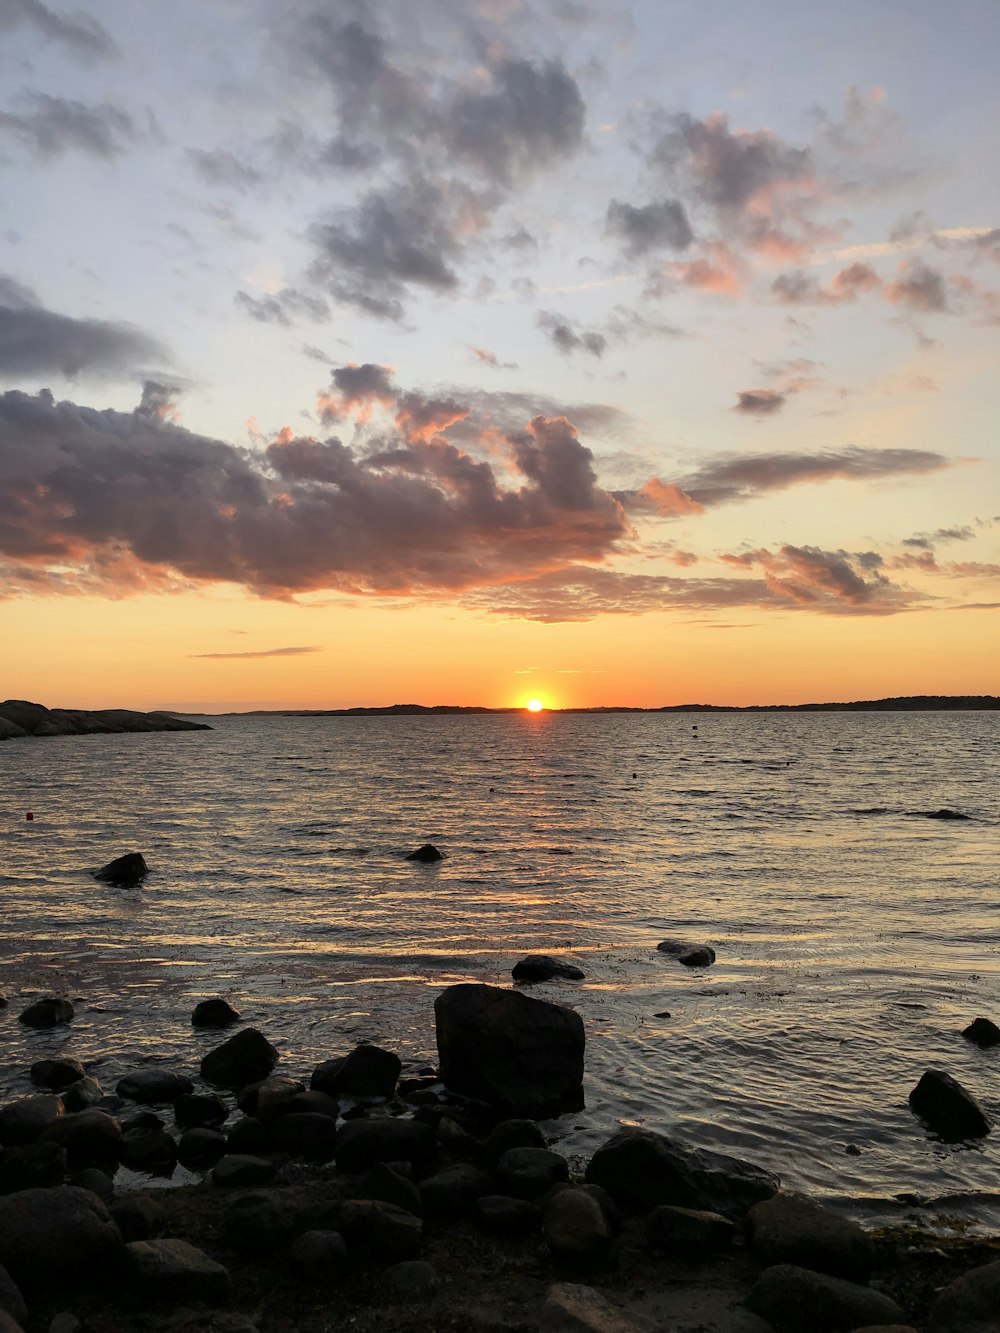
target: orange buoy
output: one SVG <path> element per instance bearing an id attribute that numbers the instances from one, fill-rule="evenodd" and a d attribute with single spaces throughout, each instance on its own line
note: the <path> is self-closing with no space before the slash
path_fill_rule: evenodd
<path id="1" fill-rule="evenodd" d="M 26 821 L 33 821 L 34 817 L 33 812 L 26 812 Z"/>

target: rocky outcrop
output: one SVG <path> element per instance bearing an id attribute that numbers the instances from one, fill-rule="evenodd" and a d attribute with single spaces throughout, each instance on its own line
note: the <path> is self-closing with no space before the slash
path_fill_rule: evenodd
<path id="1" fill-rule="evenodd" d="M 427 843 L 422 845 L 412 852 L 406 855 L 405 860 L 427 864 L 432 864 L 444 859 L 444 854 L 432 844 Z"/>
<path id="2" fill-rule="evenodd" d="M 543 1118 L 583 1107 L 584 1026 L 580 1016 L 570 1009 L 515 992 L 485 985 L 460 984 L 447 988 L 434 1002 L 440 1075 L 448 1090 L 486 1102 L 511 1114 Z"/>
<path id="3" fill-rule="evenodd" d="M 989 1133 L 990 1124 L 976 1099 L 952 1076 L 940 1070 L 927 1070 L 909 1095 L 910 1108 L 919 1116 L 944 1140 L 954 1142 L 984 1136 Z"/>
<path id="4" fill-rule="evenodd" d="M 39 704 L 21 700 L 0 701 L 0 740 L 30 736 L 41 737 L 163 731 L 175 732 L 209 730 L 209 724 L 192 722 L 161 712 L 144 713 L 132 710 L 114 709 L 89 711 L 69 709 L 51 709 Z"/>

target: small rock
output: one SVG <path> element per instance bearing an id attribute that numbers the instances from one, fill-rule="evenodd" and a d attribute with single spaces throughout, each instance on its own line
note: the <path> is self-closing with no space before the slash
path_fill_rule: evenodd
<path id="1" fill-rule="evenodd" d="M 45 1029 L 70 1022 L 74 1016 L 74 1009 L 69 1001 L 61 997 L 45 997 L 26 1008 L 19 1016 L 19 1020 L 22 1024 L 37 1029 Z"/>
<path id="2" fill-rule="evenodd" d="M 392 1097 L 402 1068 L 400 1059 L 393 1053 L 369 1044 L 359 1044 L 349 1055 L 338 1060 L 326 1061 L 317 1066 L 310 1081 L 310 1088 L 334 1097 L 341 1095 L 363 1098 Z"/>
<path id="3" fill-rule="evenodd" d="M 962 1032 L 963 1037 L 982 1048 L 990 1048 L 1000 1043 L 1000 1028 L 987 1018 L 978 1017 L 967 1027 Z"/>
<path id="4" fill-rule="evenodd" d="M 423 1303 L 433 1301 L 439 1296 L 441 1285 L 437 1272 L 430 1263 L 422 1260 L 407 1260 L 394 1265 L 387 1270 L 384 1277 L 390 1295 L 394 1300 L 410 1303 Z"/>
<path id="5" fill-rule="evenodd" d="M 512 967 L 512 976 L 515 981 L 532 982 L 541 982 L 555 978 L 573 980 L 585 979 L 585 974 L 580 968 L 548 955 L 528 955 Z"/>
<path id="6" fill-rule="evenodd" d="M 274 1164 L 271 1159 L 256 1156 L 229 1154 L 218 1161 L 212 1170 L 211 1177 L 214 1184 L 221 1188 L 252 1187 L 267 1183 L 274 1174 Z"/>
<path id="7" fill-rule="evenodd" d="M 43 1141 L 16 1147 L 9 1147 L 0 1154 L 0 1195 L 27 1189 L 57 1186 L 62 1183 L 68 1167 L 66 1150 L 54 1143 Z"/>
<path id="8" fill-rule="evenodd" d="M 415 1121 L 383 1118 L 351 1120 L 340 1128 L 335 1147 L 335 1159 L 339 1170 L 348 1174 L 363 1172 L 377 1162 L 408 1161 L 424 1169 L 434 1161 L 436 1147 L 434 1131 L 428 1126 Z"/>
<path id="9" fill-rule="evenodd" d="M 202 1059 L 200 1067 L 202 1077 L 209 1083 L 228 1088 L 240 1088 L 266 1078 L 278 1060 L 278 1053 L 258 1030 L 248 1027 L 209 1053 Z"/>
<path id="10" fill-rule="evenodd" d="M 405 1210 L 378 1201 L 352 1200 L 344 1204 L 340 1228 L 352 1254 L 360 1259 L 383 1263 L 391 1263 L 415 1257 L 419 1253 L 423 1226 L 421 1220 Z"/>
<path id="11" fill-rule="evenodd" d="M 61 1091 L 85 1077 L 84 1066 L 77 1060 L 69 1058 L 40 1060 L 31 1066 L 30 1075 L 31 1082 L 36 1086 L 52 1091 Z"/>
<path id="12" fill-rule="evenodd" d="M 222 1301 L 228 1297 L 232 1285 L 228 1270 L 210 1258 L 200 1250 L 182 1239 L 165 1238 L 131 1242 L 125 1246 L 126 1258 L 132 1277 L 148 1297 L 172 1301 Z"/>
<path id="13" fill-rule="evenodd" d="M 423 1217 L 424 1208 L 420 1192 L 411 1180 L 405 1178 L 389 1165 L 384 1163 L 377 1163 L 366 1174 L 359 1184 L 355 1193 L 356 1198 L 385 1202 L 406 1210 L 418 1217 Z"/>
<path id="14" fill-rule="evenodd" d="M 909 1095 L 910 1108 L 919 1116 L 944 1140 L 957 1142 L 965 1139 L 985 1136 L 990 1131 L 990 1124 L 975 1098 L 956 1080 L 942 1070 L 927 1070 Z"/>
<path id="15" fill-rule="evenodd" d="M 688 967 L 696 967 L 701 968 L 711 966 L 716 960 L 716 953 L 710 946 L 698 946 L 677 955 L 677 961 Z"/>
<path id="16" fill-rule="evenodd" d="M 174 1101 L 173 1108 L 175 1122 L 180 1129 L 188 1129 L 207 1126 L 215 1127 L 223 1124 L 228 1116 L 228 1107 L 221 1097 L 211 1094 L 184 1093 Z"/>
<path id="17" fill-rule="evenodd" d="M 598 1200 L 584 1189 L 569 1188 L 557 1191 L 546 1201 L 543 1212 L 543 1235 L 554 1258 L 572 1261 L 597 1262 L 606 1256 L 612 1241 L 612 1231 Z"/>
<path id="18" fill-rule="evenodd" d="M 15 1146 L 26 1145 L 37 1141 L 48 1127 L 63 1115 L 63 1105 L 59 1097 L 54 1095 L 36 1095 L 18 1099 L 0 1107 L 0 1142 L 5 1146 Z"/>
<path id="19" fill-rule="evenodd" d="M 542 1197 L 555 1183 L 567 1181 L 569 1177 L 568 1163 L 561 1155 L 546 1149 L 524 1147 L 510 1149 L 501 1156 L 496 1167 L 497 1179 L 506 1192 L 515 1197 L 533 1200 Z"/>
<path id="20" fill-rule="evenodd" d="M 83 1189 L 89 1190 L 95 1194 L 108 1205 L 114 1197 L 114 1182 L 113 1175 L 108 1172 L 114 1168 L 110 1166 L 107 1171 L 95 1166 L 81 1168 L 70 1173 L 69 1183 Z"/>
<path id="21" fill-rule="evenodd" d="M 109 1212 L 126 1242 L 145 1240 L 156 1234 L 162 1224 L 162 1211 L 158 1202 L 146 1196 L 130 1193 L 114 1199 L 109 1205 Z"/>
<path id="22" fill-rule="evenodd" d="M 71 1312 L 64 1311 L 56 1314 L 50 1322 L 48 1333 L 83 1333 L 83 1326 L 79 1318 Z"/>
<path id="23" fill-rule="evenodd" d="M 7 1311 L 17 1322 L 23 1324 L 27 1322 L 28 1316 L 28 1308 L 21 1291 L 4 1266 L 0 1264 L 0 1309 Z"/>
<path id="24" fill-rule="evenodd" d="M 177 1159 L 186 1168 L 197 1171 L 206 1171 L 213 1167 L 229 1150 L 227 1137 L 219 1131 L 206 1126 L 199 1126 L 184 1131 L 177 1142 Z"/>
<path id="25" fill-rule="evenodd" d="M 648 1221 L 648 1235 L 651 1244 L 656 1248 L 668 1251 L 683 1250 L 695 1250 L 707 1253 L 727 1249 L 734 1239 L 736 1228 L 733 1222 L 717 1213 L 668 1205 L 660 1205 L 651 1211 Z"/>
<path id="26" fill-rule="evenodd" d="M 172 1175 L 178 1160 L 177 1145 L 171 1135 L 161 1127 L 141 1128 L 127 1130 L 122 1136 L 120 1147 L 120 1159 L 123 1165 L 132 1170 L 160 1177 L 168 1177 Z"/>
<path id="27" fill-rule="evenodd" d="M 434 863 L 444 859 L 444 854 L 437 849 L 433 844 L 425 843 L 404 858 L 409 861 L 413 861 L 423 863 Z"/>
<path id="28" fill-rule="evenodd" d="M 193 1085 L 190 1079 L 167 1070 L 149 1068 L 137 1071 L 122 1078 L 116 1086 L 116 1094 L 121 1098 L 147 1105 L 163 1105 L 174 1102 L 180 1096 L 192 1093 Z"/>
<path id="29" fill-rule="evenodd" d="M 971 817 L 949 808 L 942 808 L 934 812 L 927 812 L 926 817 L 931 819 L 968 821 Z"/>
<path id="30" fill-rule="evenodd" d="M 334 1157 L 337 1128 L 335 1119 L 325 1114 L 313 1113 L 293 1113 L 277 1118 L 271 1129 L 272 1151 L 318 1163 L 330 1162 Z"/>
<path id="31" fill-rule="evenodd" d="M 495 1188 L 493 1178 L 487 1173 L 471 1165 L 463 1163 L 450 1166 L 426 1179 L 420 1184 L 419 1193 L 424 1212 L 430 1215 L 454 1215 L 469 1211 L 478 1199 L 492 1192 Z"/>
<path id="32" fill-rule="evenodd" d="M 980 1329 L 990 1333 L 997 1328 L 1000 1309 L 1000 1261 L 995 1261 L 966 1272 L 943 1288 L 937 1296 L 930 1311 L 929 1326 L 936 1333 L 979 1333 Z"/>
<path id="33" fill-rule="evenodd" d="M 780 1193 L 752 1207 L 747 1214 L 744 1225 L 750 1248 L 765 1266 L 789 1264 L 862 1283 L 870 1277 L 875 1258 L 874 1244 L 868 1234 L 855 1223 L 812 1200 L 799 1195 Z"/>
<path id="34" fill-rule="evenodd" d="M 288 1242 L 292 1233 L 294 1220 L 288 1208 L 279 1197 L 267 1192 L 238 1196 L 223 1215 L 220 1226 L 220 1240 L 224 1246 L 242 1255 L 255 1256 L 272 1253 Z"/>
<path id="35" fill-rule="evenodd" d="M 104 1098 L 103 1090 L 97 1079 L 88 1076 L 80 1079 L 66 1087 L 62 1093 L 63 1106 L 67 1112 L 77 1112 L 92 1108 Z"/>
<path id="36" fill-rule="evenodd" d="M 866 1324 L 902 1323 L 902 1312 L 893 1300 L 872 1288 L 791 1265 L 779 1265 L 765 1270 L 747 1296 L 746 1306 L 768 1322 L 780 1333 L 800 1333 L 807 1328 L 812 1333 L 847 1333 Z"/>
<path id="37" fill-rule="evenodd" d="M 91 1109 L 60 1117 L 53 1121 L 45 1131 L 44 1138 L 65 1148 L 70 1167 L 80 1167 L 119 1162 L 123 1128 L 117 1119 L 100 1110 Z"/>
<path id="38" fill-rule="evenodd" d="M 139 885 L 149 872 L 148 867 L 141 853 L 133 852 L 120 856 L 93 873 L 94 879 L 121 887 L 133 887 Z"/>
<path id="39" fill-rule="evenodd" d="M 238 1021 L 241 1016 L 224 998 L 216 997 L 201 1001 L 195 1007 L 191 1016 L 191 1024 L 196 1027 L 224 1027 Z"/>
<path id="40" fill-rule="evenodd" d="M 512 1237 L 526 1235 L 539 1230 L 542 1224 L 542 1212 L 538 1205 L 529 1201 L 506 1196 L 488 1195 L 477 1200 L 474 1211 L 477 1219 L 484 1229 L 493 1234 Z"/>
<path id="41" fill-rule="evenodd" d="M 259 1156 L 265 1154 L 269 1146 L 270 1138 L 267 1126 L 254 1117 L 247 1116 L 235 1122 L 229 1129 L 227 1135 L 228 1151 L 233 1154 L 244 1156 Z"/>
<path id="42" fill-rule="evenodd" d="M 291 1113 L 294 1098 L 306 1090 L 304 1084 L 299 1080 L 277 1075 L 272 1075 L 265 1079 L 248 1085 L 241 1090 L 237 1098 L 237 1105 L 244 1113 L 270 1125 L 279 1116 Z"/>
<path id="43" fill-rule="evenodd" d="M 348 1248 L 343 1237 L 337 1230 L 308 1230 L 295 1239 L 289 1250 L 289 1260 L 299 1273 L 313 1281 L 328 1281 L 342 1276 L 349 1266 Z"/>
<path id="44" fill-rule="evenodd" d="M 641 1326 L 629 1318 L 596 1290 L 586 1286 L 559 1282 L 548 1289 L 540 1315 L 538 1327 L 540 1333 L 639 1333 Z"/>
<path id="45" fill-rule="evenodd" d="M 482 1155 L 485 1162 L 492 1169 L 507 1150 L 517 1147 L 527 1147 L 546 1148 L 545 1136 L 536 1121 L 525 1119 L 509 1119 L 500 1122 L 492 1129 L 483 1146 Z"/>

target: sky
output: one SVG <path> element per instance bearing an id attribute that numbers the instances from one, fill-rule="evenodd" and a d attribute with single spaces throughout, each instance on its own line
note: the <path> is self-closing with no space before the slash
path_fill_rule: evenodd
<path id="1" fill-rule="evenodd" d="M 1000 694 L 1000 448 L 997 436 L 1000 347 L 1000 9 L 994 0 L 845 0 L 836 7 L 792 0 L 550 0 L 175 0 L 170 5 L 98 0 L 71 9 L 42 0 L 0 0 L 0 694 L 62 706 L 207 710 L 433 703 L 558 706 L 788 703 L 921 694 Z"/>

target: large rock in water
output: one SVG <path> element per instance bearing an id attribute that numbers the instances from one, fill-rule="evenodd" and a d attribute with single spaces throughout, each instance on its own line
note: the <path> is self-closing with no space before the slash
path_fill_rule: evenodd
<path id="1" fill-rule="evenodd" d="M 397 1055 L 374 1045 L 362 1043 L 345 1057 L 323 1062 L 314 1070 L 310 1083 L 311 1090 L 324 1092 L 333 1097 L 344 1095 L 362 1098 L 379 1097 L 392 1097 L 401 1072 L 401 1061 Z"/>
<path id="2" fill-rule="evenodd" d="M 516 1115 L 543 1118 L 582 1108 L 585 1036 L 582 1018 L 570 1009 L 512 991 L 479 984 L 458 984 L 447 989 L 434 1001 L 440 1075 L 448 1090 L 489 1103 Z"/>
<path id="3" fill-rule="evenodd" d="M 943 1071 L 927 1070 L 909 1095 L 910 1108 L 919 1116 L 944 1140 L 957 1142 L 965 1139 L 985 1136 L 990 1131 L 990 1124 L 975 1098 L 954 1078 Z"/>
<path id="4" fill-rule="evenodd" d="M 121 887 L 134 887 L 140 884 L 149 871 L 142 853 L 132 852 L 117 857 L 92 874 L 95 879 Z"/>
<path id="5" fill-rule="evenodd" d="M 95 1278 L 104 1266 L 117 1259 L 122 1247 L 121 1235 L 102 1202 L 92 1192 L 71 1186 L 55 1189 L 30 1189 L 0 1198 L 0 1261 L 21 1288 L 66 1284 L 80 1277 Z"/>
<path id="6" fill-rule="evenodd" d="M 530 982 L 541 982 L 555 978 L 573 980 L 585 979 L 585 973 L 580 968 L 548 955 L 528 955 L 512 967 L 512 976 L 515 981 Z"/>
<path id="7" fill-rule="evenodd" d="M 243 1030 L 206 1055 L 201 1061 L 200 1070 L 202 1076 L 206 1081 L 215 1085 L 235 1089 L 266 1079 L 279 1058 L 277 1050 L 268 1043 L 261 1032 L 252 1028 Z"/>
<path id="8" fill-rule="evenodd" d="M 647 1208 L 663 1204 L 715 1212 L 733 1220 L 741 1218 L 754 1205 L 773 1196 L 779 1188 L 779 1178 L 757 1166 L 719 1153 L 683 1145 L 655 1132 L 639 1129 L 625 1129 L 615 1134 L 594 1155 L 586 1170 L 586 1182 L 602 1186 L 617 1203 Z"/>

